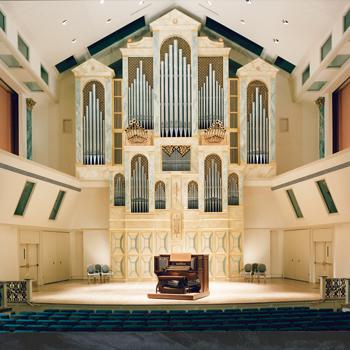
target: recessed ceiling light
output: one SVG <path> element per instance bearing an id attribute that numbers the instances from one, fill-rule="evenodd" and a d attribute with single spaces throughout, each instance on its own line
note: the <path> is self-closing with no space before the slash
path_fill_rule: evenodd
<path id="1" fill-rule="evenodd" d="M 140 6 L 144 4 L 144 0 L 139 0 L 138 4 L 140 5 Z"/>
<path id="2" fill-rule="evenodd" d="M 241 24 L 245 24 L 246 23 L 244 19 L 242 19 L 240 20 Z"/>
<path id="3" fill-rule="evenodd" d="M 100 0 L 100 2 L 99 0 L 100 4 L 104 4 L 104 0 Z"/>
<path id="4" fill-rule="evenodd" d="M 64 26 L 68 24 L 69 21 L 66 19 L 62 21 L 62 25 Z"/>
<path id="5" fill-rule="evenodd" d="M 282 19 L 282 23 L 286 25 L 290 22 L 286 19 Z"/>
<path id="6" fill-rule="evenodd" d="M 72 38 L 72 42 L 74 45 L 77 41 L 77 39 L 75 37 L 73 40 Z"/>
<path id="7" fill-rule="evenodd" d="M 245 0 L 247 4 L 252 4 L 252 1 L 250 0 Z"/>
<path id="8" fill-rule="evenodd" d="M 279 43 L 279 39 L 277 38 L 273 38 L 273 43 L 278 44 Z"/>
<path id="9" fill-rule="evenodd" d="M 208 0 L 207 1 L 208 6 L 212 6 L 212 1 Z"/>
<path id="10" fill-rule="evenodd" d="M 110 18 L 109 17 L 106 21 L 107 23 L 111 23 L 112 19 Z"/>

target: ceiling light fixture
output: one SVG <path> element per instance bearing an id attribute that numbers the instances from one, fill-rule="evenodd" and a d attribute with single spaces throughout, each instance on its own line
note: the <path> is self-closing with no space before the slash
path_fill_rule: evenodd
<path id="1" fill-rule="evenodd" d="M 112 19 L 110 18 L 109 17 L 106 21 L 107 23 L 111 23 Z"/>
<path id="2" fill-rule="evenodd" d="M 245 0 L 247 4 L 252 4 L 252 1 L 250 0 Z"/>
<path id="3" fill-rule="evenodd" d="M 104 4 L 104 0 L 100 0 L 100 2 L 99 0 L 100 4 Z"/>
<path id="4" fill-rule="evenodd" d="M 212 6 L 212 1 L 208 0 L 207 1 L 208 6 Z"/>
<path id="5" fill-rule="evenodd" d="M 64 26 L 68 24 L 69 21 L 66 19 L 62 21 L 62 25 Z"/>
<path id="6" fill-rule="evenodd" d="M 73 40 L 72 38 L 72 42 L 74 45 L 77 41 L 77 39 L 75 37 Z"/>
<path id="7" fill-rule="evenodd" d="M 278 44 L 279 43 L 279 39 L 277 38 L 273 38 L 273 43 Z"/>
<path id="8" fill-rule="evenodd" d="M 138 4 L 140 5 L 140 6 L 144 4 L 144 0 L 139 0 Z"/>
<path id="9" fill-rule="evenodd" d="M 244 19 L 242 19 L 240 20 L 241 24 L 245 24 L 246 23 Z"/>
<path id="10" fill-rule="evenodd" d="M 282 23 L 286 25 L 290 23 L 289 22 L 287 19 L 282 19 Z"/>

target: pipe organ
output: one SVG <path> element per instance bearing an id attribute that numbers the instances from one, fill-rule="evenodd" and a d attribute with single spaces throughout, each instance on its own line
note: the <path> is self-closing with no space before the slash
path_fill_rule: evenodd
<path id="1" fill-rule="evenodd" d="M 139 60 L 139 63 L 136 69 L 136 73 L 134 78 L 131 84 L 128 88 L 128 122 L 136 121 L 138 125 L 145 129 L 153 129 L 153 102 L 154 98 L 153 93 L 153 89 L 151 85 L 148 81 L 144 72 L 143 67 L 143 60 Z"/>
<path id="2" fill-rule="evenodd" d="M 91 82 L 86 85 L 84 89 L 84 101 L 83 130 L 83 163 L 87 165 L 98 165 L 105 164 L 105 143 L 104 145 L 105 131 L 104 106 L 104 97 L 103 99 L 104 90 L 102 84 L 96 81 L 97 82 Z"/>
<path id="3" fill-rule="evenodd" d="M 211 155 L 206 158 L 205 163 L 205 177 L 204 181 L 205 201 L 205 212 L 222 212 L 222 176 L 221 178 L 222 171 L 221 166 L 221 162 L 220 158 L 216 155 Z"/>
<path id="4" fill-rule="evenodd" d="M 150 33 L 142 37 L 119 42 L 122 59 L 109 67 L 93 58 L 73 69 L 76 81 L 76 174 L 83 181 L 88 181 L 91 186 L 109 183 L 109 228 L 111 235 L 111 261 L 115 278 L 121 280 L 147 280 L 153 277 L 153 256 L 172 252 L 185 251 L 195 254 L 210 253 L 210 274 L 215 279 L 239 277 L 243 253 L 241 243 L 233 245 L 228 242 L 243 242 L 244 193 L 243 179 L 268 178 L 276 169 L 274 154 L 275 112 L 275 85 L 276 69 L 259 57 L 238 69 L 234 78 L 229 69 L 229 56 L 231 48 L 226 47 L 223 41 L 210 39 L 202 34 L 199 22 L 175 9 L 149 24 Z M 112 153 L 118 150 L 118 162 L 112 162 Z M 231 163 L 229 157 L 234 149 L 236 155 Z M 236 55 L 248 62 L 250 56 Z M 229 92 L 229 79 L 235 80 Z M 112 79 L 115 74 L 118 78 L 118 84 Z"/>
<path id="5" fill-rule="evenodd" d="M 265 164 L 269 163 L 269 149 L 270 145 L 269 138 L 269 125 L 267 97 L 267 88 L 262 82 L 254 81 L 248 85 L 248 106 L 247 129 L 247 162 L 255 164 Z"/>
<path id="6" fill-rule="evenodd" d="M 203 84 L 200 88 L 198 94 L 198 102 L 199 124 L 199 129 L 206 129 L 213 125 L 215 122 L 220 121 L 224 126 L 224 92 L 223 88 L 218 81 L 216 76 L 216 72 L 213 68 L 212 63 L 209 63 L 208 73 Z"/>
<path id="7" fill-rule="evenodd" d="M 192 98 L 191 75 L 191 66 L 187 59 L 183 54 L 183 49 L 178 47 L 178 39 L 174 39 L 172 43 L 168 47 L 168 52 L 165 51 L 164 58 L 160 63 L 160 131 L 161 137 L 190 137 L 192 134 L 192 118 L 191 114 Z"/>
<path id="8" fill-rule="evenodd" d="M 130 179 L 131 185 L 131 212 L 136 213 L 144 213 L 149 211 L 149 195 L 148 172 L 148 162 L 146 158 L 142 155 L 134 156 L 131 162 L 131 175 Z"/>

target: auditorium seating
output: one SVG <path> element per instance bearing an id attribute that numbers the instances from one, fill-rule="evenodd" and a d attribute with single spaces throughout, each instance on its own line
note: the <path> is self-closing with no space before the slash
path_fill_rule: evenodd
<path id="1" fill-rule="evenodd" d="M 136 310 L 132 311 L 124 310 L 100 310 L 48 309 L 44 311 L 32 312 L 27 311 L 9 314 L 0 314 L 0 333 L 15 332 L 68 332 L 133 331 L 251 331 L 350 331 L 350 313 L 325 309 L 310 309 L 306 307 L 279 307 L 281 308 L 239 309 L 179 310 Z"/>

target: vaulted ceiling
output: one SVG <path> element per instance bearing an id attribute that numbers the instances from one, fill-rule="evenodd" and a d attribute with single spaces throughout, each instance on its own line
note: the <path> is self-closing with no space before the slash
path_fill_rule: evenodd
<path id="1" fill-rule="evenodd" d="M 349 0 L 195 0 L 91 0 L 89 1 L 1 1 L 1 5 L 4 9 L 13 19 L 24 35 L 32 44 L 47 64 L 54 65 L 72 55 L 78 57 L 86 53 L 86 47 L 140 17 L 145 16 L 147 23 L 174 7 L 182 9 L 204 22 L 206 15 L 264 47 L 264 54 L 273 57 L 280 56 L 296 65 L 307 55 L 313 43 L 325 40 L 332 30 L 335 19 L 342 15 L 349 4 Z M 283 19 L 288 20 L 288 24 L 282 24 Z M 273 39 L 278 39 L 279 43 L 274 43 Z M 61 24 L 66 19 L 66 25 Z M 75 44 L 71 41 L 76 38 Z"/>

